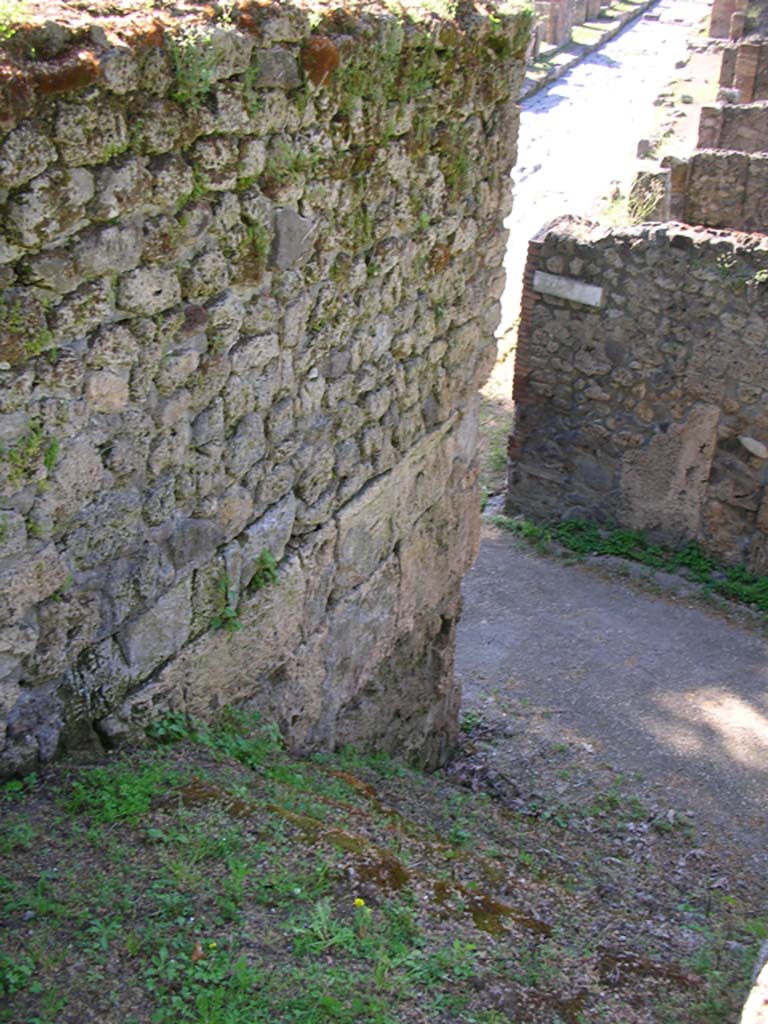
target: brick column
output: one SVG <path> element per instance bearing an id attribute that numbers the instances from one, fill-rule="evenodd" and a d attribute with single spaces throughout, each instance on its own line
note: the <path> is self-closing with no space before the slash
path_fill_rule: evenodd
<path id="1" fill-rule="evenodd" d="M 572 17 L 572 0 L 551 0 L 551 16 L 549 28 L 548 42 L 552 45 L 559 46 L 567 44 L 571 40 Z"/>
<path id="2" fill-rule="evenodd" d="M 661 164 L 662 168 L 669 170 L 669 189 L 668 193 L 669 199 L 668 213 L 669 219 L 687 223 L 686 216 L 686 203 L 689 167 L 687 161 L 672 156 L 663 158 Z"/>
<path id="3" fill-rule="evenodd" d="M 732 41 L 739 40 L 744 34 L 746 18 L 745 12 L 737 11 L 731 16 L 730 23 L 729 36 Z"/>
<path id="4" fill-rule="evenodd" d="M 515 466 L 520 454 L 519 438 L 527 417 L 527 407 L 535 398 L 529 395 L 527 385 L 532 368 L 529 358 L 533 312 L 537 297 L 533 287 L 533 279 L 538 266 L 544 242 L 534 239 L 529 242 L 522 286 L 521 308 L 518 328 L 513 387 L 513 398 L 515 410 L 514 427 L 508 438 L 508 487 L 514 486 Z"/>
<path id="5" fill-rule="evenodd" d="M 754 100 L 755 84 L 761 50 L 760 43 L 744 43 L 739 46 L 736 61 L 734 80 L 734 87 L 739 90 L 739 103 L 750 103 Z"/>
<path id="6" fill-rule="evenodd" d="M 720 87 L 733 88 L 736 61 L 738 49 L 736 46 L 726 46 L 722 53 L 719 83 Z"/>
<path id="7" fill-rule="evenodd" d="M 729 36 L 731 16 L 736 9 L 736 0 L 714 0 L 711 13 L 709 31 L 710 37 L 727 39 Z"/>
<path id="8" fill-rule="evenodd" d="M 762 39 L 760 45 L 760 51 L 758 57 L 757 69 L 752 100 L 759 101 L 768 99 L 768 41 Z"/>

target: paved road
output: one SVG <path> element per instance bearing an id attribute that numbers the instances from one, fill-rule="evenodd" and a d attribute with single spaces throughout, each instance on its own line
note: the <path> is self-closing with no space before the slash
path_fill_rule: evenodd
<path id="1" fill-rule="evenodd" d="M 619 180 L 625 193 L 634 167 L 637 141 L 649 133 L 654 119 L 653 101 L 676 74 L 675 63 L 685 57 L 687 40 L 709 12 L 708 0 L 661 0 L 649 12 L 559 80 L 522 104 L 518 165 L 514 173 L 515 206 L 506 226 L 510 229 L 510 244 L 507 257 L 508 289 L 503 301 L 501 334 L 515 321 L 519 311 L 519 290 L 527 242 L 547 221 L 565 213 L 588 215 L 596 200 L 610 190 L 611 183 Z"/>
<path id="2" fill-rule="evenodd" d="M 637 771 L 669 793 L 669 806 L 696 811 L 698 821 L 720 849 L 739 846 L 756 863 L 766 865 L 768 837 L 768 640 L 756 629 L 737 626 L 702 605 L 640 592 L 622 579 L 606 579 L 583 567 L 533 553 L 510 535 L 489 527 L 485 532 L 479 559 L 464 581 L 464 612 L 459 629 L 456 670 L 464 690 L 465 707 L 480 709 L 510 701 L 558 709 L 557 728 L 592 746 L 617 771 Z"/>

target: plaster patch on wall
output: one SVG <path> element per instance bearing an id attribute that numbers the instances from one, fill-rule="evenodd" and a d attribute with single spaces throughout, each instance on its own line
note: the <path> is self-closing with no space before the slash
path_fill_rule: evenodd
<path id="1" fill-rule="evenodd" d="M 533 279 L 533 287 L 536 292 L 561 298 L 573 302 L 594 307 L 600 307 L 603 299 L 603 287 L 591 285 L 575 279 L 539 271 L 535 272 Z"/>
<path id="2" fill-rule="evenodd" d="M 717 437 L 717 429 L 720 413 L 717 406 L 706 404 L 694 405 L 683 423 L 671 425 L 667 431 L 654 434 L 646 448 L 627 452 L 623 460 L 621 474 L 622 520 L 633 529 L 653 531 L 669 543 L 679 543 L 697 534 Z"/>

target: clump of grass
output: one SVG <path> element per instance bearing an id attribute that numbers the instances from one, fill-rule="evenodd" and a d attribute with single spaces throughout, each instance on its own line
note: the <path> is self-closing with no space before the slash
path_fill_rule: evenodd
<path id="1" fill-rule="evenodd" d="M 174 36 L 169 36 L 166 43 L 174 74 L 175 84 L 172 96 L 178 103 L 193 108 L 199 106 L 211 91 L 216 83 L 215 69 L 216 55 L 211 45 L 209 33 L 198 27 L 185 28 Z"/>
<path id="2" fill-rule="evenodd" d="M 19 487 L 35 474 L 41 463 L 48 475 L 52 473 L 58 460 L 60 451 L 60 443 L 58 439 L 47 435 L 38 421 L 33 421 L 26 434 L 7 447 L 0 445 L 0 458 L 4 458 L 8 465 L 8 475 L 10 483 L 14 486 Z"/>
<path id="3" fill-rule="evenodd" d="M 111 823 L 122 821 L 135 824 L 150 808 L 154 800 L 169 786 L 180 781 L 180 775 L 161 763 L 148 763 L 138 770 L 129 764 L 118 765 L 114 767 L 94 767 L 83 772 L 73 782 L 64 803 L 65 809 L 70 812 L 87 814 L 92 820 L 102 823 Z"/>

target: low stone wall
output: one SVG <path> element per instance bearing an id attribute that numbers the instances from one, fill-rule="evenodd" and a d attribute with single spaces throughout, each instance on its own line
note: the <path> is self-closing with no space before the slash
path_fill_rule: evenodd
<path id="1" fill-rule="evenodd" d="M 694 153 L 687 162 L 684 181 L 683 221 L 691 224 L 752 232 L 768 232 L 768 153 L 747 153 L 719 150 L 701 150 Z"/>
<path id="2" fill-rule="evenodd" d="M 768 239 L 668 225 L 614 232 L 564 218 L 530 244 L 515 377 L 516 425 L 510 448 L 508 510 L 540 517 L 592 518 L 642 530 L 672 545 L 696 539 L 713 555 L 764 574 L 768 568 Z"/>
<path id="3" fill-rule="evenodd" d="M 703 107 L 700 114 L 698 148 L 703 149 L 719 149 L 750 153 L 768 151 L 768 101 L 749 104 L 720 104 L 713 106 Z"/>
<path id="4" fill-rule="evenodd" d="M 63 749 L 116 744 L 168 709 L 206 716 L 226 702 L 248 702 L 278 721 L 289 741 L 301 749 L 353 742 L 399 751 L 431 766 L 443 760 L 456 732 L 458 698 L 451 669 L 460 580 L 477 547 L 476 392 L 493 364 L 512 168 L 529 17 L 465 12 L 462 22 L 337 12 L 319 21 L 297 6 L 241 6 L 238 19 L 153 21 L 140 13 L 87 23 L 68 4 L 59 24 L 41 20 L 12 37 L 0 79 L 0 639 L 0 775 L 26 771 Z"/>

